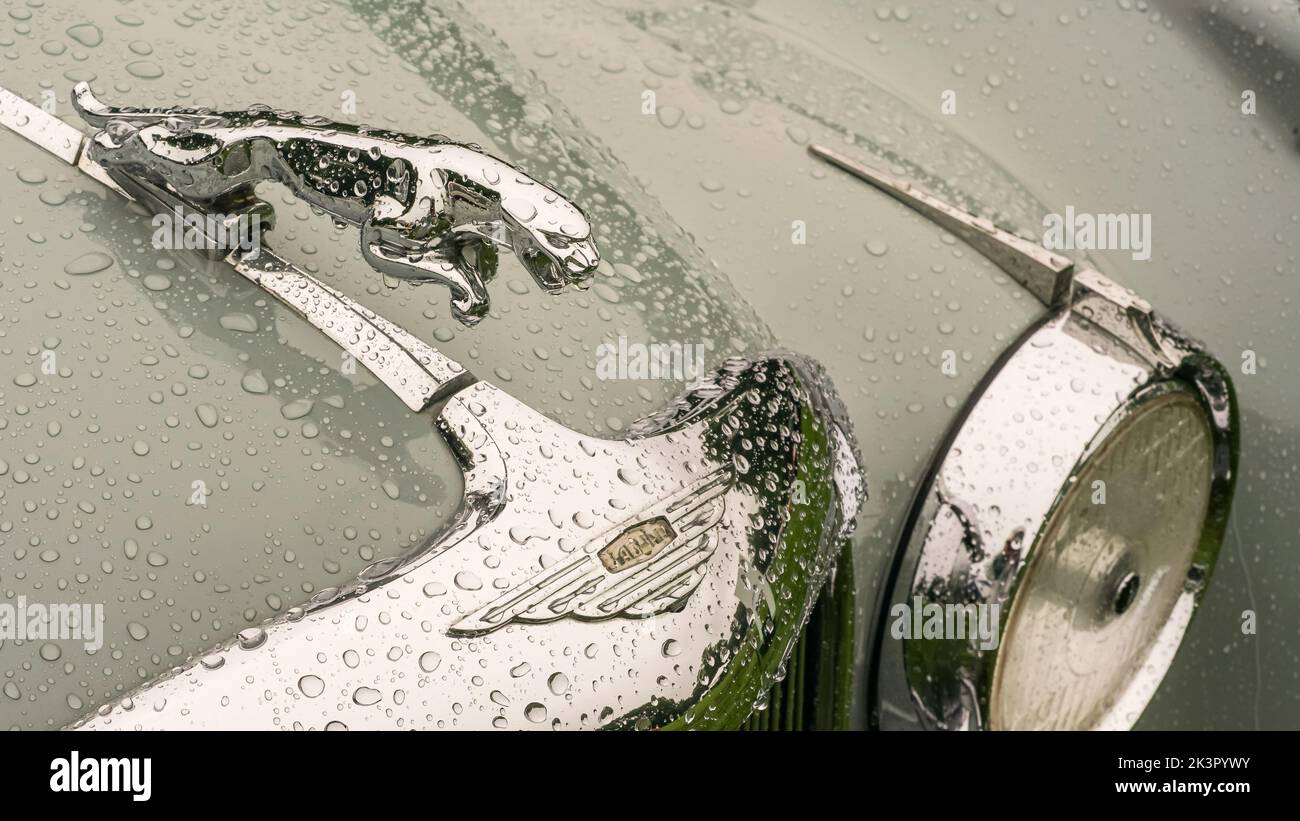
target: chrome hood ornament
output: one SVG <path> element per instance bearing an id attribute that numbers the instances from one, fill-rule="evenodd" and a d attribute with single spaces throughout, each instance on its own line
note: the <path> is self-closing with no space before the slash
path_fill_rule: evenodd
<path id="1" fill-rule="evenodd" d="M 86 82 L 73 88 L 73 105 L 87 123 L 100 129 L 88 142 L 85 155 L 115 179 L 148 186 L 163 197 L 176 196 L 198 211 L 217 215 L 249 209 L 255 201 L 254 185 L 271 180 L 284 184 L 298 197 L 344 223 L 361 227 L 361 253 L 373 268 L 394 278 L 443 284 L 451 289 L 453 314 L 465 325 L 476 323 L 490 307 L 485 282 L 495 273 L 497 248 L 513 250 L 541 288 L 552 294 L 591 279 L 600 257 L 585 213 L 557 192 L 475 146 L 456 143 L 443 136 L 418 137 L 255 106 L 243 111 L 218 113 L 205 109 L 143 109 L 107 106 L 96 98 Z"/>
<path id="2" fill-rule="evenodd" d="M 736 727 L 766 702 L 851 530 L 866 489 L 852 433 L 832 386 L 818 365 L 797 354 L 778 352 L 731 359 L 664 410 L 633 425 L 625 439 L 601 439 L 571 431 L 476 377 L 423 341 L 318 281 L 263 246 L 252 252 L 236 248 L 223 257 L 236 271 L 291 307 L 359 360 L 417 413 L 442 402 L 432 420 L 459 459 L 465 485 L 459 508 L 443 531 L 403 555 L 376 561 L 346 586 L 322 591 L 286 616 L 254 628 L 78 723 L 86 728 L 247 728 Z M 225 184 L 204 183 L 199 200 L 161 164 L 104 166 L 96 156 L 129 157 L 99 143 L 148 145 L 145 125 L 121 143 L 106 130 L 92 139 L 0 88 L 0 123 L 114 189 L 152 208 L 194 208 L 197 201 L 231 203 Z M 153 145 L 169 147 L 170 125 Z"/>

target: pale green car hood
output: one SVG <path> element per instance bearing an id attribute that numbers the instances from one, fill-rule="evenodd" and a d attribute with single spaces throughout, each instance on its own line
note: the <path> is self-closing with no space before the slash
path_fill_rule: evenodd
<path id="1" fill-rule="evenodd" d="M 1284 329 L 1295 291 L 1295 149 L 1263 112 L 1243 122 L 1233 102 L 1251 59 L 1221 66 L 1192 21 L 1100 5 L 1066 19 L 1005 4 L 958 16 L 944 4 L 865 14 L 826 3 L 784 4 L 433 2 L 398 0 L 277 9 L 253 2 L 225 15 L 50 4 L 10 16 L 0 44 L 11 65 L 4 84 L 38 103 L 47 87 L 66 118 L 71 82 L 90 78 L 108 99 L 137 104 L 271 105 L 339 117 L 351 91 L 359 122 L 477 142 L 573 195 L 600 228 L 605 261 L 591 292 L 544 296 L 510 258 L 492 286 L 493 315 L 471 332 L 454 324 L 442 288 L 386 287 L 358 258 L 355 233 L 337 230 L 299 204 L 283 204 L 273 244 L 282 252 L 568 426 L 610 436 L 679 391 L 672 381 L 600 381 L 593 367 L 597 345 L 619 338 L 707 345 L 709 366 L 728 354 L 779 343 L 823 361 L 853 416 L 872 488 L 854 543 L 864 625 L 917 483 L 964 400 L 998 355 L 1043 313 L 1039 304 L 979 256 L 880 194 L 819 165 L 803 151 L 810 140 L 889 159 L 929 187 L 1021 231 L 1036 232 L 1047 204 L 1153 212 L 1157 253 L 1148 264 L 1102 255 L 1095 261 L 1232 362 L 1245 347 L 1260 351 L 1260 375 L 1238 379 L 1244 430 L 1235 533 L 1185 647 L 1147 718 L 1152 727 L 1296 725 L 1295 563 L 1287 551 L 1297 534 L 1294 356 L 1300 340 Z M 105 647 L 91 656 L 65 645 L 3 643 L 0 726 L 57 727 L 248 625 L 270 617 L 435 530 L 458 499 L 459 477 L 440 439 L 363 371 L 341 374 L 337 349 L 252 287 L 182 251 L 159 263 L 147 224 L 41 153 L 13 144 L 1 185 L 12 216 L 0 230 L 0 595 L 106 600 Z M 1224 105 L 1150 106 L 1188 93 L 1186 72 L 1213 86 Z M 1261 635 L 1241 635 L 1241 610 L 1258 610 Z M 958 115 L 940 116 L 940 93 L 956 90 Z M 947 350 L 959 357 L 955 377 L 938 367 Z M 208 493 L 206 507 L 192 504 L 197 480 Z M 48 349 L 62 374 L 42 372 Z"/>

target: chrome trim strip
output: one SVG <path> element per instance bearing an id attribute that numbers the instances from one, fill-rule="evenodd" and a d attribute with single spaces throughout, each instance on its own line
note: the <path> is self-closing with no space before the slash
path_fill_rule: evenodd
<path id="1" fill-rule="evenodd" d="M 0 88 L 0 123 L 28 141 L 53 155 L 69 165 L 75 165 L 87 140 L 80 130 L 66 123 L 5 88 Z"/>
<path id="2" fill-rule="evenodd" d="M 263 245 L 254 258 L 242 251 L 235 251 L 228 260 L 240 274 L 287 305 L 365 366 L 412 410 L 417 412 L 463 388 L 474 377 L 459 364 L 405 330 L 306 273 Z"/>
<path id="3" fill-rule="evenodd" d="M 977 217 L 945 202 L 922 188 L 888 173 L 866 165 L 824 146 L 813 144 L 808 147 L 809 153 L 874 186 L 917 211 L 973 247 L 1024 287 L 1050 309 L 1069 303 L 1074 266 L 1070 260 L 997 227 L 989 220 Z"/>

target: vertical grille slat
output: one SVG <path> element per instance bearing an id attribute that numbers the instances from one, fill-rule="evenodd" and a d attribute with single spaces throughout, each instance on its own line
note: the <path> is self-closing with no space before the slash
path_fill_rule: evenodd
<path id="1" fill-rule="evenodd" d="M 766 709 L 755 711 L 740 729 L 747 730 L 820 730 L 848 728 L 853 682 L 854 611 L 851 556 L 847 546 L 841 551 L 834 580 L 820 595 L 808 623 L 791 650 L 784 679 L 770 688 Z"/>

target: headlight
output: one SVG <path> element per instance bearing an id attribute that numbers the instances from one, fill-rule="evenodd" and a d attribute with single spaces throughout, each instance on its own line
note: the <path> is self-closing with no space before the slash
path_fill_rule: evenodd
<path id="1" fill-rule="evenodd" d="M 868 696 L 872 726 L 884 728 L 995 729 L 1122 729 L 1135 724 L 1168 669 L 1215 563 L 1231 503 L 1237 453 L 1236 405 L 1226 371 L 1198 345 L 1157 318 L 1145 301 L 1097 273 L 950 204 L 908 181 L 822 146 L 812 145 L 808 151 L 912 207 L 982 253 L 1051 309 L 1047 317 L 1000 360 L 973 395 L 931 469 L 911 510 L 885 585 L 869 662 L 875 673 Z"/>
<path id="2" fill-rule="evenodd" d="M 1091 270 L 1077 273 L 1069 303 L 1030 333 L 986 379 L 937 461 L 917 503 L 895 567 L 895 577 L 878 625 L 875 710 L 878 726 L 959 729 L 1123 729 L 1134 725 L 1169 667 L 1215 563 L 1231 499 L 1236 450 L 1235 408 L 1229 381 L 1222 367 L 1193 343 L 1155 317 L 1145 302 Z"/>
<path id="3" fill-rule="evenodd" d="M 1131 723 L 1124 716 L 1110 717 L 1133 678 L 1140 675 L 1164 624 L 1185 621 L 1180 609 L 1209 499 L 1213 439 L 1194 397 L 1175 388 L 1134 409 L 1085 465 L 1046 524 L 1039 546 L 1035 547 L 1005 623 L 991 691 L 989 725 L 995 729 L 1040 729 L 1094 727 L 1110 722 Z"/>

